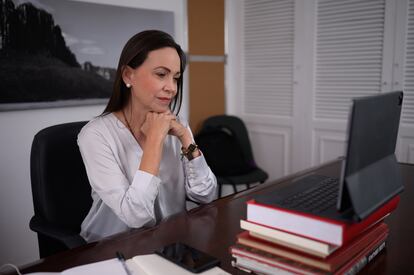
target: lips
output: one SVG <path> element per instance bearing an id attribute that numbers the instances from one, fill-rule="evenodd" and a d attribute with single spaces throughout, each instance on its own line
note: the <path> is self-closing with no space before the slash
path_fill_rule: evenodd
<path id="1" fill-rule="evenodd" d="M 171 98 L 167 97 L 157 97 L 158 100 L 165 104 L 169 104 L 171 102 Z"/>

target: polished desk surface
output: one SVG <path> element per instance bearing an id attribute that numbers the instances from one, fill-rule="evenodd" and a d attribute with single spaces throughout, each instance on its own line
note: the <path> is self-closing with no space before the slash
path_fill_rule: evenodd
<path id="1" fill-rule="evenodd" d="M 273 182 L 262 184 L 253 188 L 221 199 L 211 203 L 174 216 L 154 227 L 149 229 L 135 229 L 103 240 L 99 242 L 90 244 L 45 258 L 25 266 L 22 272 L 49 271 L 60 271 L 75 266 L 115 257 L 115 251 L 121 251 L 128 258 L 141 254 L 152 253 L 163 245 L 177 241 L 181 241 L 206 252 L 220 259 L 222 268 L 232 274 L 248 274 L 231 267 L 232 258 L 228 248 L 235 243 L 237 234 L 241 232 L 239 220 L 246 218 L 246 201 L 253 198 L 257 194 L 271 190 L 280 184 L 289 184 L 293 178 L 311 172 L 323 173 L 327 175 L 335 176 L 339 175 L 340 167 L 340 161 L 334 161 L 316 168 L 298 173 Z M 401 164 L 401 169 L 405 184 L 405 189 L 401 196 L 401 200 L 397 209 L 385 220 L 390 229 L 386 250 L 377 256 L 376 260 L 372 262 L 363 269 L 362 274 L 403 274 L 414 273 L 414 219 L 411 211 L 414 207 L 414 165 L 406 164 Z"/>

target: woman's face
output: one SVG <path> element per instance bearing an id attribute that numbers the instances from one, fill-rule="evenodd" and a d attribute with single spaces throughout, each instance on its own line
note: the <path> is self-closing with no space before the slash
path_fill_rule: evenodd
<path id="1" fill-rule="evenodd" d="M 156 50 L 150 52 L 143 64 L 135 69 L 127 67 L 124 73 L 124 82 L 132 85 L 131 90 L 134 109 L 136 107 L 145 112 L 151 111 L 158 112 L 164 112 L 169 110 L 170 103 L 177 93 L 177 83 L 180 76 L 180 59 L 178 53 L 174 48 L 167 47 Z"/>

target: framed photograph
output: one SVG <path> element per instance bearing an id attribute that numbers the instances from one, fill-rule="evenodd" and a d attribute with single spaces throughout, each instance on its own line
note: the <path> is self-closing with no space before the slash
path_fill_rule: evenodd
<path id="1" fill-rule="evenodd" d="M 0 111 L 98 104 L 105 104 L 111 95 L 113 82 L 119 57 L 123 47 L 127 40 L 136 33 L 149 29 L 157 29 L 162 30 L 174 36 L 174 12 L 132 8 L 67 0 L 0 0 Z"/>

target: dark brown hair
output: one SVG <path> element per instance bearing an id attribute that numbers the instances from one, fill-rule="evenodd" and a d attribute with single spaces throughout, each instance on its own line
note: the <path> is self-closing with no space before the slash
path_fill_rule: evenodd
<path id="1" fill-rule="evenodd" d="M 179 113 L 182 102 L 182 96 L 183 76 L 186 63 L 186 58 L 185 54 L 179 45 L 174 40 L 172 36 L 162 31 L 156 30 L 148 30 L 136 34 L 128 40 L 123 49 L 120 57 L 115 78 L 112 95 L 102 115 L 121 110 L 125 107 L 131 96 L 130 90 L 123 81 L 122 76 L 123 69 L 127 65 L 134 69 L 140 66 L 144 62 L 151 51 L 167 47 L 175 48 L 180 58 L 180 77 L 177 82 L 177 93 L 170 107 L 173 112 Z"/>

